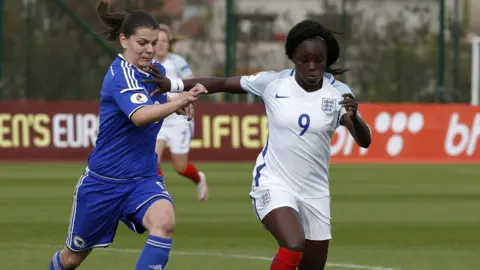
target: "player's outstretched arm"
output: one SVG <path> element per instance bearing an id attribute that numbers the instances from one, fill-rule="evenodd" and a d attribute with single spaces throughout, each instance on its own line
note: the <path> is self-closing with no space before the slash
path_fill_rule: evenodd
<path id="1" fill-rule="evenodd" d="M 133 113 L 131 117 L 131 121 L 138 126 L 144 126 L 161 120 L 165 118 L 171 114 L 193 103 L 198 99 L 201 94 L 206 94 L 207 92 L 203 85 L 197 84 L 190 91 L 181 93 L 181 94 L 170 102 L 163 104 L 151 105 L 147 105 L 142 107 Z"/>
<path id="2" fill-rule="evenodd" d="M 225 78 L 213 77 L 198 78 L 184 79 L 186 80 L 177 79 L 171 80 L 161 73 L 156 66 L 152 65 L 148 71 L 154 78 L 149 80 L 144 80 L 143 83 L 155 83 L 158 87 L 158 89 L 151 93 L 151 96 L 161 93 L 172 92 L 180 92 L 184 89 L 189 89 L 193 87 L 197 84 L 201 84 L 207 89 L 209 94 L 212 94 L 222 92 L 237 94 L 246 94 L 247 92 L 242 88 L 241 83 L 241 76 Z"/>
<path id="3" fill-rule="evenodd" d="M 242 88 L 240 81 L 242 76 L 235 77 L 222 78 L 216 77 L 194 78 L 183 80 L 184 88 L 187 89 L 192 85 L 199 83 L 205 86 L 208 90 L 209 94 L 212 94 L 222 92 L 236 94 L 244 94 L 248 93 Z"/>
<path id="4" fill-rule="evenodd" d="M 345 108 L 346 112 L 343 116 L 343 123 L 347 128 L 352 136 L 360 147 L 367 148 L 371 145 L 371 133 L 369 128 L 357 112 L 358 108 L 358 103 L 353 95 L 349 93 L 342 95 L 344 100 L 339 103 Z"/>

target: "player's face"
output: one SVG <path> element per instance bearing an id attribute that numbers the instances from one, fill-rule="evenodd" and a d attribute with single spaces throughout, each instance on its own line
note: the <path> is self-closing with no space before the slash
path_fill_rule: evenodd
<path id="1" fill-rule="evenodd" d="M 324 41 L 320 39 L 310 39 L 302 42 L 297 48 L 294 54 L 293 59 L 297 73 L 301 80 L 306 84 L 311 86 L 318 85 L 321 81 L 326 68 L 326 64 L 327 50 L 326 45 Z"/>
<path id="2" fill-rule="evenodd" d="M 169 42 L 167 33 L 163 32 L 165 31 L 160 31 L 158 36 L 158 40 L 155 50 L 156 48 L 156 55 L 160 57 L 162 57 L 166 55 L 168 51 L 169 47 Z"/>
<path id="3" fill-rule="evenodd" d="M 158 40 L 158 36 L 159 30 L 153 30 L 155 29 L 140 27 L 142 28 L 137 28 L 134 34 L 127 39 L 124 35 L 120 35 L 120 40 L 121 44 L 124 49 L 124 55 L 130 63 L 140 68 L 143 68 L 149 66 L 155 54 L 155 48 L 157 44 Z"/>

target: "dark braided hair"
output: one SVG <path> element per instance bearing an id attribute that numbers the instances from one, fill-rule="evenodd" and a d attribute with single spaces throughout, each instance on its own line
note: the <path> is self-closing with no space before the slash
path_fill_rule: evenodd
<path id="1" fill-rule="evenodd" d="M 338 42 L 333 34 L 335 33 L 322 26 L 321 24 L 312 20 L 304 20 L 295 25 L 288 33 L 286 40 L 285 47 L 285 52 L 289 59 L 293 61 L 293 55 L 298 46 L 304 41 L 311 39 L 320 38 L 324 40 L 326 44 L 327 50 L 327 67 L 326 72 L 330 73 L 334 75 L 339 75 L 344 73 L 348 70 L 337 68 L 332 68 L 332 65 L 338 60 L 340 53 L 340 47 Z"/>
<path id="2" fill-rule="evenodd" d="M 102 33 L 106 38 L 106 39 L 111 41 L 119 39 L 120 34 L 124 34 L 128 38 L 135 33 L 135 29 L 142 27 L 150 28 L 155 30 L 160 28 L 154 17 L 149 13 L 145 11 L 140 10 L 128 12 L 110 13 L 110 4 L 101 0 L 98 4 L 97 9 L 97 13 L 99 17 L 103 22 L 109 26 L 109 29 Z"/>

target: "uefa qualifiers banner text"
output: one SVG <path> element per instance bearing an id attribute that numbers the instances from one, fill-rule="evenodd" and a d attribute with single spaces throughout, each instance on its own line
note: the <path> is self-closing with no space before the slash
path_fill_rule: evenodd
<path id="1" fill-rule="evenodd" d="M 466 105 L 383 104 L 360 104 L 361 116 L 366 120 L 372 130 L 373 142 L 369 149 L 359 149 L 345 127 L 338 128 L 331 143 L 332 163 L 473 163 L 480 162 L 480 153 L 478 143 L 480 135 L 480 109 Z M 85 161 L 94 144 L 98 131 L 98 103 L 94 102 L 0 102 L 0 161 Z M 265 144 L 268 133 L 267 121 L 264 111 L 264 106 L 260 104 L 199 104 L 196 109 L 195 132 L 191 145 L 191 159 L 201 161 L 254 161 L 259 152 Z"/>

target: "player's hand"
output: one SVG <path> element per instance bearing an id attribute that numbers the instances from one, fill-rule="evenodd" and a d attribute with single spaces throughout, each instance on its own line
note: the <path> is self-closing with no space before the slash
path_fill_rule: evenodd
<path id="1" fill-rule="evenodd" d="M 198 83 L 187 92 L 194 96 L 198 97 L 203 94 L 207 94 L 208 92 L 204 85 Z"/>
<path id="2" fill-rule="evenodd" d="M 187 121 L 189 121 L 193 120 L 194 116 L 194 104 L 188 104 L 187 106 L 176 111 L 176 114 L 180 115 L 187 116 Z"/>
<path id="3" fill-rule="evenodd" d="M 179 103 L 180 107 L 180 109 L 179 110 L 184 112 L 186 106 L 193 103 L 197 100 L 198 100 L 198 96 L 195 96 L 188 92 L 185 92 L 180 94 L 174 99 Z"/>
<path id="4" fill-rule="evenodd" d="M 163 74 L 161 72 L 158 68 L 158 67 L 153 64 L 152 64 L 144 70 L 153 77 L 153 79 L 150 79 L 142 80 L 142 82 L 147 83 L 153 83 L 155 84 L 159 87 L 151 93 L 150 96 L 153 96 L 160 93 L 168 93 L 171 88 L 171 81 Z"/>
<path id="5" fill-rule="evenodd" d="M 175 113 L 179 115 L 186 115 L 186 110 L 185 112 L 186 108 L 185 110 L 186 107 L 180 109 L 178 109 Z"/>
<path id="6" fill-rule="evenodd" d="M 205 94 L 209 92 L 206 89 L 203 85 L 197 83 L 194 87 L 187 92 L 180 93 L 177 99 L 180 103 L 182 108 L 187 107 L 187 105 L 194 103 L 200 96 L 201 94 Z"/>
<path id="7" fill-rule="evenodd" d="M 187 116 L 187 121 L 190 121 L 194 119 L 194 104 L 190 104 L 188 105 L 184 108 L 185 115 Z"/>
<path id="8" fill-rule="evenodd" d="M 347 115 L 351 118 L 353 118 L 357 116 L 358 107 L 358 103 L 353 95 L 354 94 L 348 93 L 347 94 L 343 94 L 342 96 L 344 99 L 338 103 L 347 110 Z"/>

